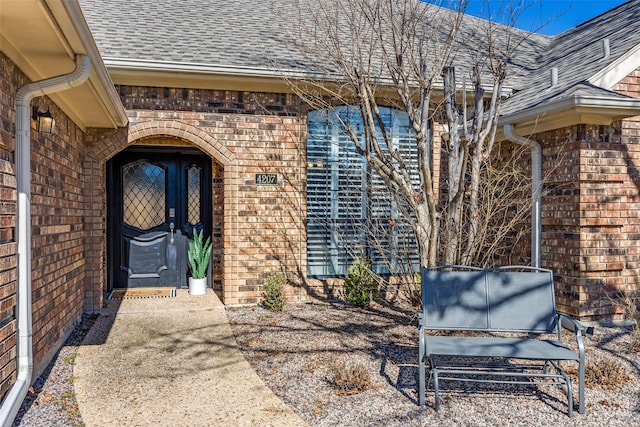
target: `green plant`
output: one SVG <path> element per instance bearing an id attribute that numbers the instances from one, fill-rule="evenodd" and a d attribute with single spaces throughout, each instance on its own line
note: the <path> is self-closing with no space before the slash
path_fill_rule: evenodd
<path id="1" fill-rule="evenodd" d="M 343 360 L 342 360 L 331 363 L 331 381 L 338 395 L 353 395 L 367 390 L 371 385 L 371 379 L 370 374 L 366 367 L 361 363 L 353 364 L 348 364 Z"/>
<path id="2" fill-rule="evenodd" d="M 264 305 L 272 311 L 276 311 L 278 312 L 283 310 L 286 303 L 285 289 L 286 279 L 281 273 L 273 273 L 268 276 L 263 289 Z"/>
<path id="3" fill-rule="evenodd" d="M 73 354 L 64 356 L 64 357 L 61 359 L 67 363 L 72 364 L 74 364 L 77 357 L 77 353 L 75 353 Z"/>
<path id="4" fill-rule="evenodd" d="M 347 293 L 347 300 L 354 305 L 360 307 L 368 307 L 373 299 L 377 296 L 378 290 L 378 286 L 370 267 L 370 263 L 359 257 L 348 270 L 348 274 L 344 281 L 344 286 Z"/>
<path id="5" fill-rule="evenodd" d="M 204 230 L 199 231 L 195 230 L 194 233 L 194 239 L 189 243 L 188 252 L 188 257 L 190 265 L 191 274 L 193 278 L 200 279 L 204 278 L 206 276 L 206 272 L 210 258 L 212 248 L 209 236 L 204 242 Z"/>
<path id="6" fill-rule="evenodd" d="M 76 393 L 69 391 L 64 391 L 59 397 L 59 403 L 62 408 L 73 418 L 77 418 L 81 417 L 77 401 Z M 79 425 L 84 426 L 85 424 L 81 420 Z"/>

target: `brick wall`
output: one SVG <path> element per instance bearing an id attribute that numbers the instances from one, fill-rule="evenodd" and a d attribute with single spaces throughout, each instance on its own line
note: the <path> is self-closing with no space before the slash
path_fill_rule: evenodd
<path id="1" fill-rule="evenodd" d="M 552 269 L 556 275 L 557 303 L 560 310 L 579 316 L 586 320 L 617 316 L 620 312 L 611 301 L 620 290 L 638 290 L 638 276 L 640 266 L 637 247 L 640 236 L 639 188 L 638 159 L 638 141 L 624 135 L 622 122 L 615 122 L 611 126 L 579 125 L 534 136 L 544 146 L 544 169 L 549 175 L 545 184 L 546 195 L 543 200 L 543 266 Z"/>
<path id="2" fill-rule="evenodd" d="M 77 322 L 83 310 L 84 280 L 84 236 L 82 164 L 84 135 L 80 129 L 72 122 L 46 96 L 32 100 L 32 106 L 39 106 L 42 111 L 49 108 L 56 121 L 56 134 L 49 136 L 38 135 L 33 126 L 31 130 L 32 182 L 32 269 L 34 376 L 41 373 Z M 14 155 L 15 147 L 15 95 L 18 89 L 29 82 L 22 72 L 5 56 L 0 52 L 0 123 L 0 224 L 0 394 L 5 393 L 15 381 L 16 331 L 15 311 L 16 293 L 16 248 L 15 244 L 16 208 L 16 193 Z"/>
<path id="3" fill-rule="evenodd" d="M 16 187 L 14 159 L 13 153 L 15 148 L 15 94 L 18 88 L 29 82 L 26 78 L 5 55 L 0 52 L 0 116 L 0 399 L 4 397 L 16 380 L 17 352 L 16 290 L 17 282 L 17 248 L 14 236 L 16 221 Z"/>
<path id="4" fill-rule="evenodd" d="M 118 86 L 118 90 L 131 120 L 126 138 L 116 132 L 90 131 L 88 141 L 86 180 L 91 185 L 90 194 L 104 194 L 105 176 L 104 164 L 118 152 L 133 144 L 186 145 L 195 146 L 213 158 L 213 188 L 214 286 L 221 292 L 225 304 L 250 304 L 259 302 L 262 297 L 262 285 L 267 275 L 275 271 L 286 272 L 294 285 L 289 290 L 290 300 L 306 299 L 308 292 L 303 281 L 306 252 L 303 217 L 304 191 L 304 146 L 300 145 L 302 128 L 300 106 L 292 95 L 225 91 Z M 260 186 L 255 183 L 255 173 L 277 173 L 279 180 L 276 186 Z M 91 223 L 104 224 L 105 210 L 92 209 Z M 97 291 L 101 287 L 100 279 L 94 278 L 90 287 Z M 103 226 L 98 232 L 106 243 L 106 234 Z"/>
<path id="5" fill-rule="evenodd" d="M 59 347 L 60 342 L 78 320 L 83 311 L 85 270 L 85 236 L 82 168 L 84 144 L 84 133 L 53 104 L 44 99 L 38 98 L 32 104 L 46 102 L 44 110 L 49 108 L 56 121 L 55 134 L 43 136 L 33 130 L 31 143 L 32 183 L 32 275 L 34 328 L 33 333 L 35 372 L 41 372 L 46 366 L 47 361 Z"/>
<path id="6" fill-rule="evenodd" d="M 102 224 L 91 235 L 104 237 L 104 164 L 111 157 L 131 144 L 147 143 L 164 145 L 181 144 L 195 145 L 212 157 L 214 169 L 220 172 L 214 180 L 215 229 L 220 231 L 216 245 L 220 257 L 214 262 L 215 284 L 227 304 L 251 304 L 260 300 L 264 277 L 274 271 L 285 271 L 295 284 L 289 291 L 292 301 L 331 295 L 335 281 L 322 282 L 305 279 L 306 255 L 304 228 L 304 187 L 305 179 L 304 112 L 291 95 L 225 91 L 118 86 L 118 90 L 129 114 L 130 126 L 126 136 L 114 132 L 90 136 L 87 177 L 90 194 L 100 195 L 102 209 L 95 208 L 88 223 Z M 637 259 L 635 243 L 640 235 L 636 227 L 637 172 L 635 165 L 635 131 L 640 125 L 631 119 L 608 127 L 579 125 L 534 136 L 543 145 L 545 174 L 549 174 L 543 206 L 543 241 L 542 264 L 556 272 L 559 309 L 587 319 L 613 315 L 617 312 L 607 297 L 622 289 L 637 289 Z M 258 186 L 253 179 L 258 172 L 278 173 L 279 183 L 277 187 Z M 103 289 L 97 276 L 91 286 L 95 293 Z M 95 258 L 104 260 L 104 246 Z"/>
<path id="7" fill-rule="evenodd" d="M 85 138 L 86 152 L 82 163 L 84 184 L 83 189 L 85 236 L 85 277 L 84 308 L 87 313 L 99 313 L 102 307 L 106 278 L 106 183 L 104 174 L 105 168 L 104 161 L 96 157 L 96 152 L 101 154 L 102 144 L 107 147 L 121 143 L 127 139 L 127 129 L 108 130 L 104 129 L 88 129 Z"/>
<path id="8" fill-rule="evenodd" d="M 289 116 L 298 116 L 300 112 L 300 106 L 295 97 L 289 94 L 248 92 L 201 89 L 150 87 L 127 86 L 117 85 L 116 88 L 120 95 L 122 103 L 127 110 L 173 111 L 181 112 L 232 114 L 249 115 Z"/>
<path id="9" fill-rule="evenodd" d="M 14 166 L 10 161 L 0 160 L 0 397 L 4 396 L 13 384 L 16 378 L 16 357 L 17 327 L 15 315 L 16 299 L 16 266 L 17 262 L 16 251 L 16 244 L 13 238 L 13 231 L 16 221 L 16 187 Z"/>

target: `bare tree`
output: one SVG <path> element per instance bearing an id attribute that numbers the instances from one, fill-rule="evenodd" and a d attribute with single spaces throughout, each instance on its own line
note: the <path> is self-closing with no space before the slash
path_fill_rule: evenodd
<path id="1" fill-rule="evenodd" d="M 287 22 L 298 22 L 299 26 L 287 29 L 296 51 L 301 53 L 306 75 L 291 75 L 287 82 L 297 95 L 313 109 L 330 111 L 340 105 L 357 105 L 362 121 L 362 129 L 355 129 L 350 122 L 343 120 L 340 125 L 366 163 L 384 183 L 397 209 L 410 224 L 418 247 L 420 265 L 483 263 L 487 261 L 485 250 L 501 243 L 492 239 L 514 235 L 504 227 L 517 227 L 515 223 L 499 224 L 491 219 L 495 212 L 507 212 L 518 221 L 530 206 L 513 197 L 522 188 L 520 178 L 514 181 L 495 176 L 497 169 L 488 167 L 495 144 L 501 105 L 506 93 L 504 86 L 509 73 L 517 72 L 512 55 L 528 35 L 509 26 L 464 16 L 467 0 L 457 1 L 455 10 L 415 0 L 325 0 L 311 2 L 298 0 L 288 14 Z M 406 113 L 417 153 L 417 163 L 396 147 L 384 124 L 382 106 L 396 108 Z M 514 22 L 517 8 L 513 8 L 507 16 Z M 501 231 L 487 231 L 496 225 Z M 341 120 L 340 115 L 332 115 L 334 120 Z M 499 182 L 503 187 L 491 190 Z M 280 65 L 291 69 L 291 64 Z"/>

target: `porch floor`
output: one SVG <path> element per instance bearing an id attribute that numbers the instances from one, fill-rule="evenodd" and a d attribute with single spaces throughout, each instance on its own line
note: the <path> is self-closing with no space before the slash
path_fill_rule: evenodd
<path id="1" fill-rule="evenodd" d="M 169 426 L 256 425 L 301 426 L 307 424 L 278 399 L 262 381 L 238 349 L 223 305 L 210 288 L 205 296 L 190 296 L 186 290 L 178 290 L 176 298 L 159 298 L 108 300 L 100 316 L 80 347 L 74 369 L 74 384 L 80 411 L 87 426 Z"/>

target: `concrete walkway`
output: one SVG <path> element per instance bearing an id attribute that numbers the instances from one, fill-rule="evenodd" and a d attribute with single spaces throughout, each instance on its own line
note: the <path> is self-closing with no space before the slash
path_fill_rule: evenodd
<path id="1" fill-rule="evenodd" d="M 273 394 L 257 375 L 239 351 L 222 304 L 211 290 L 204 296 L 190 296 L 186 290 L 178 290 L 177 298 L 157 298 L 110 300 L 79 350 L 74 369 L 74 386 L 82 418 L 88 427 L 96 426 L 303 426 L 308 425 Z"/>

